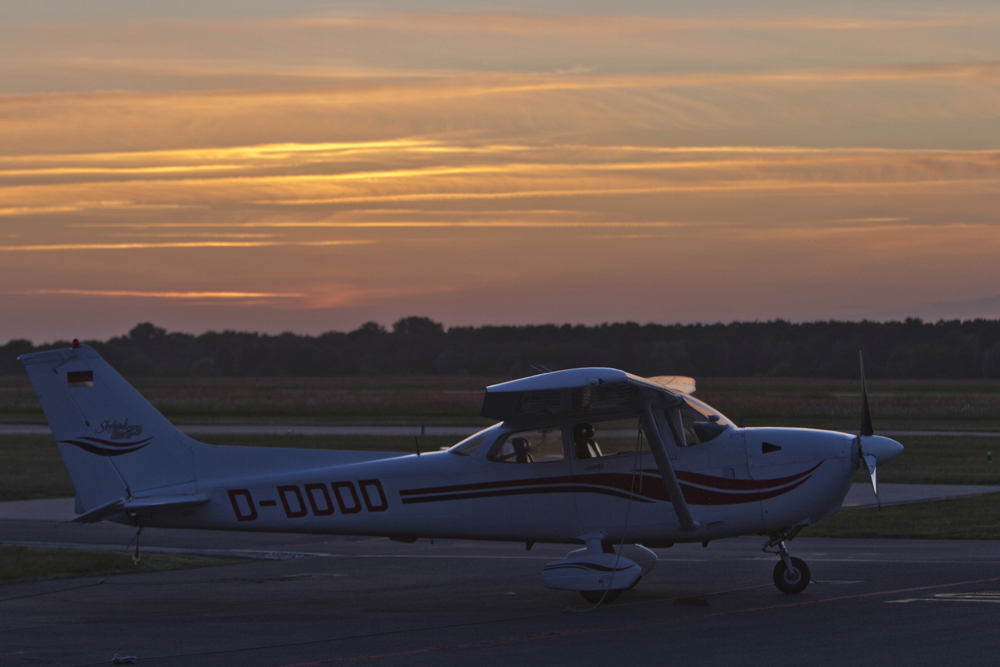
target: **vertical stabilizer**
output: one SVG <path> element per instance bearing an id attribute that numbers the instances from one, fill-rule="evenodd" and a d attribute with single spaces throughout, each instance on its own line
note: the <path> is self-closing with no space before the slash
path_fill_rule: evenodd
<path id="1" fill-rule="evenodd" d="M 79 510 L 88 511 L 112 500 L 147 495 L 182 495 L 195 493 L 195 452 L 203 446 L 182 434 L 115 371 L 89 346 L 84 346 L 24 355 L 19 358 L 26 368 L 76 490 Z"/>

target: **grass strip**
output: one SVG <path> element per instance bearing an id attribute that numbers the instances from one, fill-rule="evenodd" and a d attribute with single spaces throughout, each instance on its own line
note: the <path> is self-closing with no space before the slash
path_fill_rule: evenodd
<path id="1" fill-rule="evenodd" d="M 855 538 L 948 539 L 1000 540 L 1000 494 L 992 493 L 969 497 L 932 502 L 884 507 L 880 509 L 862 509 L 843 511 L 803 530 L 800 535 L 810 537 Z"/>
<path id="2" fill-rule="evenodd" d="M 53 437 L 49 435 L 0 435 L 0 501 L 66 497 L 75 496 L 75 491 Z"/>
<path id="3" fill-rule="evenodd" d="M 1000 438 L 978 437 L 901 436 L 894 438 L 904 446 L 904 452 L 896 459 L 878 469 L 878 480 L 883 483 L 1000 485 Z M 867 471 L 861 470 L 855 479 L 860 482 L 868 482 Z M 990 461 L 990 452 L 998 459 Z"/>
<path id="4" fill-rule="evenodd" d="M 138 564 L 134 563 L 130 553 L 120 551 L 56 548 L 43 548 L 0 545 L 0 581 L 61 576 L 82 576 L 92 574 L 104 574 L 114 569 L 115 574 L 150 572 L 218 566 L 243 562 L 238 559 L 213 557 L 187 554 L 143 553 Z"/>

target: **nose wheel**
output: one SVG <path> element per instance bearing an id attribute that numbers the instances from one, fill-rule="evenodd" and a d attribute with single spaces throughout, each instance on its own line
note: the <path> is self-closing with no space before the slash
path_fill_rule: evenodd
<path id="1" fill-rule="evenodd" d="M 768 553 L 776 553 L 781 557 L 773 571 L 773 580 L 777 588 L 785 594 L 798 594 L 805 590 L 810 583 L 811 575 L 809 568 L 805 562 L 798 558 L 790 556 L 785 542 L 793 537 L 797 530 L 791 535 L 783 533 L 774 537 L 765 545 L 763 550 Z"/>
<path id="2" fill-rule="evenodd" d="M 805 562 L 798 558 L 790 557 L 791 568 L 786 564 L 784 560 L 780 560 L 776 565 L 773 572 L 773 580 L 778 589 L 787 594 L 798 594 L 805 590 L 810 581 L 810 571 Z"/>

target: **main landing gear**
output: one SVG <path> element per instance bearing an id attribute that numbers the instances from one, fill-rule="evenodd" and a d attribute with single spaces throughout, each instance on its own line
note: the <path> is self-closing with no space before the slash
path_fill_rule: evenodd
<path id="1" fill-rule="evenodd" d="M 786 546 L 786 541 L 792 540 L 802 527 L 796 527 L 790 533 L 785 531 L 772 535 L 770 540 L 765 544 L 763 551 L 767 553 L 775 553 L 781 556 L 773 571 L 773 580 L 778 589 L 787 594 L 798 594 L 805 590 L 810 582 L 810 571 L 805 562 L 798 558 L 791 557 Z"/>

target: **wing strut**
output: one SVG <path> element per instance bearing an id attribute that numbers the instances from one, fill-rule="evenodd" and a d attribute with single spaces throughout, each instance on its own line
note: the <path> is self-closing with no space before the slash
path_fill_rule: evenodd
<path id="1" fill-rule="evenodd" d="M 695 532 L 701 527 L 700 523 L 693 519 L 676 477 L 664 444 L 657 428 L 651 405 L 647 403 L 641 416 L 643 429 L 647 435 L 654 458 L 660 471 L 664 486 L 673 505 L 684 532 Z"/>

